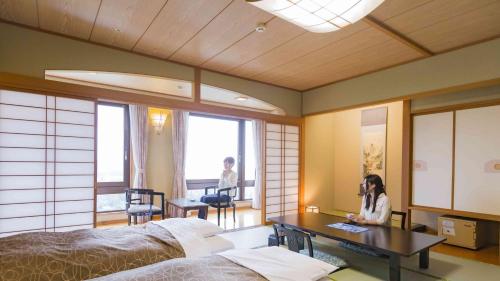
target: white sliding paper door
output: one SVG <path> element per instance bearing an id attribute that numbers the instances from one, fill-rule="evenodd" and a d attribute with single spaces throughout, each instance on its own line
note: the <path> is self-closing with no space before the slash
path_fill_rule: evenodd
<path id="1" fill-rule="evenodd" d="M 265 167 L 266 215 L 266 219 L 277 216 L 298 213 L 299 201 L 299 127 L 286 125 L 267 123 L 265 135 Z"/>
<path id="2" fill-rule="evenodd" d="M 415 116 L 413 120 L 413 160 L 412 205 L 440 208 L 452 209 L 452 177 L 453 155 L 453 112 L 440 113 Z"/>
<path id="3" fill-rule="evenodd" d="M 456 111 L 455 167 L 454 209 L 456 210 L 495 215 L 500 215 L 500 106 L 490 106 L 488 107 L 476 108 Z"/>
<path id="4" fill-rule="evenodd" d="M 95 103 L 90 101 L 0 90 L 0 236 L 30 231 L 64 231 L 82 228 L 92 228 L 94 223 L 94 173 Z"/>

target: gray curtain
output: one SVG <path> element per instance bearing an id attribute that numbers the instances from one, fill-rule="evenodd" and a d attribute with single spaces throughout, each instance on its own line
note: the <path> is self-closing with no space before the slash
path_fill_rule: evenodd
<path id="1" fill-rule="evenodd" d="M 129 105 L 130 127 L 131 148 L 134 167 L 134 178 L 132 187 L 142 189 L 147 187 L 146 179 L 146 165 L 148 149 L 148 107 L 144 105 L 134 105 Z"/>
<path id="2" fill-rule="evenodd" d="M 253 139 L 254 143 L 255 163 L 256 170 L 255 179 L 255 184 L 254 193 L 252 201 L 252 208 L 257 209 L 261 209 L 262 180 L 262 164 L 263 146 L 262 142 L 263 130 L 263 121 L 257 120 L 253 120 Z"/>
<path id="3" fill-rule="evenodd" d="M 174 169 L 173 182 L 172 199 L 181 198 L 185 198 L 187 194 L 187 190 L 185 174 L 185 163 L 187 144 L 188 125 L 189 113 L 184 111 L 174 110 L 172 114 L 172 141 L 173 147 Z M 176 216 L 178 215 L 172 212 L 175 210 L 170 210 L 170 213 Z"/>

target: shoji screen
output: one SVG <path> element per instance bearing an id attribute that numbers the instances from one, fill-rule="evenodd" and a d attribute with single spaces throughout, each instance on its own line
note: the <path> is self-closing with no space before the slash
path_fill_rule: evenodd
<path id="1" fill-rule="evenodd" d="M 500 106 L 490 106 L 488 107 L 476 108 L 456 111 L 455 151 L 455 175 L 454 208 L 456 210 L 496 215 L 500 215 L 500 112 Z"/>
<path id="2" fill-rule="evenodd" d="M 16 92 L 0 90 L 0 235 L 4 236 L 20 232 L 33 231 L 62 231 L 93 227 L 94 207 L 94 147 L 95 103 L 90 101 Z"/>
<path id="3" fill-rule="evenodd" d="M 451 209 L 452 179 L 453 147 L 453 112 L 440 113 L 415 116 L 413 120 L 413 173 L 412 200 L 413 205 Z"/>
<path id="4" fill-rule="evenodd" d="M 266 155 L 265 159 L 266 175 L 265 183 L 266 185 L 266 219 L 277 216 L 298 213 L 299 185 L 299 127 L 286 125 L 266 123 L 266 135 L 265 139 Z"/>

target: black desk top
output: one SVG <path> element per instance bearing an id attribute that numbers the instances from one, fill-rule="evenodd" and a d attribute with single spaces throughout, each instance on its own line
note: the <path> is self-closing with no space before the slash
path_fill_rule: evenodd
<path id="1" fill-rule="evenodd" d="M 338 222 L 347 222 L 347 219 L 341 217 L 318 213 L 303 213 L 298 214 L 270 218 L 269 220 L 275 223 L 287 225 L 298 228 L 310 233 L 329 238 L 366 246 L 387 254 L 394 253 L 405 256 L 410 256 L 430 247 L 443 242 L 445 238 L 418 232 L 407 231 L 397 228 L 382 226 L 362 225 L 368 229 L 368 231 L 357 233 L 349 232 L 326 226 Z"/>

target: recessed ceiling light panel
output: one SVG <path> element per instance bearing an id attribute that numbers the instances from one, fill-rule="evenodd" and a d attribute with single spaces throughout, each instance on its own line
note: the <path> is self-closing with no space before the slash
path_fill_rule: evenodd
<path id="1" fill-rule="evenodd" d="M 245 0 L 249 3 L 259 8 L 275 15 L 299 26 L 309 31 L 313 32 L 322 33 L 334 31 L 354 23 L 358 21 L 370 13 L 381 4 L 385 0 Z"/>

